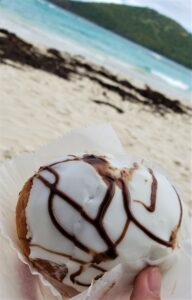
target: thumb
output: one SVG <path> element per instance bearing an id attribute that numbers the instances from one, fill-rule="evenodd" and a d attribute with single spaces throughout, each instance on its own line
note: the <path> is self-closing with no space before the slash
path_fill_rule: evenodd
<path id="1" fill-rule="evenodd" d="M 151 267 L 144 270 L 140 273 L 136 279 L 133 290 L 130 300 L 160 300 L 161 279 L 161 277 L 160 270 L 156 267 Z"/>

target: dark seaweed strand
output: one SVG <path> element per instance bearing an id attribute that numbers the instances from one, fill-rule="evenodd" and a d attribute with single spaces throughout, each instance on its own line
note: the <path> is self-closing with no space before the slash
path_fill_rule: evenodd
<path id="1" fill-rule="evenodd" d="M 107 271 L 97 265 L 103 260 L 114 259 L 118 256 L 116 249 L 117 246 L 121 241 L 125 235 L 128 227 L 131 221 L 138 227 L 148 236 L 155 241 L 168 247 L 172 247 L 173 245 L 171 236 L 170 241 L 166 241 L 156 236 L 139 222 L 134 216 L 130 208 L 131 198 L 129 190 L 123 177 L 119 179 L 109 175 L 108 164 L 104 157 L 99 157 L 92 155 L 85 155 L 82 160 L 88 163 L 94 167 L 101 176 L 108 187 L 103 200 L 99 208 L 98 213 L 95 219 L 90 218 L 83 209 L 82 206 L 75 202 L 75 200 L 71 198 L 63 192 L 58 189 L 57 185 L 59 181 L 59 174 L 50 167 L 60 163 L 76 160 L 80 160 L 80 158 L 76 157 L 62 161 L 40 169 L 41 170 L 46 170 L 53 174 L 55 178 L 54 184 L 52 184 L 45 179 L 42 175 L 38 174 L 35 176 L 41 181 L 50 189 L 50 193 L 48 201 L 48 210 L 52 221 L 54 225 L 60 232 L 63 235 L 71 241 L 84 252 L 89 253 L 93 255 L 93 259 L 90 266 L 103 272 Z M 108 248 L 105 252 L 99 253 L 81 243 L 75 236 L 68 233 L 58 222 L 54 215 L 53 208 L 53 203 L 54 195 L 58 196 L 65 201 L 81 214 L 82 217 L 88 222 L 95 227 L 101 237 L 105 242 Z M 114 243 L 110 238 L 103 225 L 103 219 L 113 198 L 117 181 L 121 183 L 121 186 L 123 198 L 123 203 L 127 218 L 125 225 L 121 234 L 117 241 Z M 151 188 L 151 203 L 150 207 L 145 207 L 152 213 L 155 209 L 156 201 L 157 181 L 151 169 L 149 171 L 153 178 Z M 83 268 L 84 262 L 79 262 L 81 265 L 78 271 L 70 275 L 71 281 L 83 286 L 87 286 L 87 284 L 74 279 L 83 272 Z M 181 209 L 180 221 L 179 219 L 178 228 L 182 218 L 182 204 L 178 195 Z M 73 258 L 74 261 L 77 260 Z"/>

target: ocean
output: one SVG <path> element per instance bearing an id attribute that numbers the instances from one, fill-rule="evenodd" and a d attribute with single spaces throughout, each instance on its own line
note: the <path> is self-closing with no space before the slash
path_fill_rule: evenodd
<path id="1" fill-rule="evenodd" d="M 190 100 L 192 95 L 192 71 L 156 53 L 123 38 L 88 21 L 80 17 L 70 13 L 44 0 L 0 0 L 0 28 L 5 28 L 16 33 L 21 37 L 33 42 L 60 50 L 66 51 L 72 54 L 85 56 L 87 60 L 106 67 L 121 75 L 126 76 L 133 81 L 146 84 L 153 88 L 165 93 L 173 99 Z"/>

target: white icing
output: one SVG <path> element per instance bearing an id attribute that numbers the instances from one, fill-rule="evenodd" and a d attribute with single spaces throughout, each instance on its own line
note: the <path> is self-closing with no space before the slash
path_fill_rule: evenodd
<path id="1" fill-rule="evenodd" d="M 123 227 L 124 228 L 127 218 L 124 207 L 122 199 L 122 192 L 118 186 L 117 185 L 116 190 L 113 199 L 109 207 L 103 220 L 103 223 L 106 230 L 108 234 L 114 242 L 118 239 L 122 232 Z M 112 223 L 111 217 L 114 217 L 113 221 Z"/>
<path id="2" fill-rule="evenodd" d="M 131 196 L 131 200 L 130 207 L 136 219 L 157 236 L 168 242 L 172 231 L 177 226 L 180 214 L 180 207 L 177 194 L 167 179 L 162 174 L 153 171 L 158 183 L 156 208 L 154 212 L 150 212 L 140 203 L 133 201 L 138 199 L 150 207 L 150 200 L 152 180 L 152 176 L 147 168 L 141 164 L 134 171 L 127 183 Z M 77 279 L 82 282 L 91 283 L 92 279 L 102 272 L 88 266 L 93 257 L 77 247 L 68 239 L 63 236 L 54 226 L 48 213 L 48 199 L 50 191 L 39 179 L 35 177 L 32 186 L 28 203 L 26 210 L 26 217 L 28 230 L 28 234 L 31 238 L 31 244 L 37 244 L 52 251 L 62 253 L 87 262 L 87 267 Z M 107 186 L 101 177 L 91 165 L 83 161 L 69 161 L 53 165 L 52 169 L 57 171 L 60 178 L 58 188 L 82 206 L 84 211 L 93 219 L 97 216 L 98 210 L 107 190 Z M 100 262 L 99 266 L 109 270 L 120 262 L 129 264 L 130 261 L 138 260 L 144 258 L 151 259 L 155 256 L 159 258 L 173 251 L 172 249 L 158 243 L 149 237 L 131 221 L 123 239 L 117 247 L 118 255 L 117 259 Z M 107 246 L 93 225 L 87 222 L 76 209 L 55 194 L 53 202 L 53 211 L 58 223 L 69 233 L 73 235 L 85 245 L 97 252 L 102 252 L 107 250 Z M 121 189 L 116 185 L 113 199 L 103 219 L 104 227 L 111 239 L 115 242 L 121 234 L 126 222 L 127 218 L 124 207 L 122 193 Z M 36 258 L 45 259 L 60 264 L 66 264 L 69 271 L 64 280 L 66 284 L 71 285 L 80 291 L 86 288 L 72 283 L 70 277 L 72 273 L 78 271 L 80 265 L 66 257 L 50 253 L 40 248 L 31 246 L 30 249 L 30 258 L 34 259 Z M 115 176 L 119 176 L 122 168 L 129 168 L 133 167 L 132 162 L 126 161 L 126 163 L 115 158 L 108 158 L 110 164 L 114 169 Z M 52 185 L 55 181 L 54 175 L 47 171 L 43 170 L 39 173 Z"/>
<path id="3" fill-rule="evenodd" d="M 178 223 L 179 218 L 180 214 L 180 206 L 177 195 L 174 189 L 165 176 L 153 171 L 158 183 L 157 194 L 157 198 L 155 211 L 151 213 L 147 211 L 145 207 L 139 203 L 133 201 L 136 200 L 140 200 L 148 206 L 150 205 L 150 196 L 152 179 L 151 175 L 145 167 L 141 166 L 139 169 L 134 172 L 131 180 L 128 184 L 130 187 L 131 196 L 132 200 L 131 204 L 131 208 L 134 215 L 144 226 L 150 230 L 156 235 L 161 238 L 168 241 L 172 231 Z"/>

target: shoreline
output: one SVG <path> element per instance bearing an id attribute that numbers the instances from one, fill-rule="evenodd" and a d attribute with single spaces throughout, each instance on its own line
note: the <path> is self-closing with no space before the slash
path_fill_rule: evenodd
<path id="1" fill-rule="evenodd" d="M 74 74 L 79 76 L 86 77 L 98 83 L 102 87 L 114 92 L 120 96 L 124 102 L 127 100 L 152 107 L 154 111 L 163 114 L 170 110 L 175 111 L 173 112 L 183 114 L 191 112 L 191 106 L 184 103 L 177 99 L 172 100 L 165 95 L 155 90 L 151 89 L 148 85 L 144 85 L 144 87 L 140 87 L 133 84 L 127 79 L 114 74 L 106 68 L 89 62 L 83 57 L 79 55 L 73 56 L 65 52 L 62 52 L 53 48 L 41 49 L 28 42 L 27 42 L 20 38 L 15 34 L 4 29 L 0 29 L 0 36 L 1 48 L 0 59 L 2 63 L 6 63 L 6 59 L 12 61 L 12 62 L 30 66 L 36 69 L 43 70 L 49 73 L 53 74 L 66 80 L 70 80 L 71 76 Z M 94 103 L 108 105 L 108 103 L 95 101 Z M 121 109 L 116 109 L 122 113 Z"/>
<path id="2" fill-rule="evenodd" d="M 115 73 L 119 76 L 125 78 L 125 77 L 136 85 L 140 86 L 147 85 L 152 89 L 154 89 L 159 92 L 164 91 L 168 97 L 172 99 L 176 98 L 183 102 L 190 102 L 192 96 L 192 92 L 188 88 L 188 84 L 179 79 L 173 78 L 165 73 L 152 68 L 153 69 L 146 69 L 127 62 L 125 63 L 117 58 L 109 55 L 105 55 L 102 51 L 98 50 L 96 51 L 92 48 L 71 40 L 66 35 L 65 38 L 54 32 L 45 30 L 45 28 L 41 29 L 34 25 L 36 24 L 28 23 L 20 16 L 16 14 L 5 11 L 6 18 L 0 13 L 2 20 L 0 20 L 0 27 L 12 32 L 12 31 L 22 39 L 28 42 L 36 45 L 40 48 L 54 48 L 61 52 L 66 52 L 75 56 L 79 55 L 85 57 L 90 64 L 94 64 L 101 65 L 108 69 L 111 73 Z M 160 59 L 166 59 L 167 64 L 169 64 L 169 60 L 162 56 Z M 143 51 L 152 51 L 143 47 Z M 152 56 L 156 56 L 158 55 L 154 52 Z M 185 69 L 185 66 L 179 66 Z"/>
<path id="3" fill-rule="evenodd" d="M 40 48 L 21 39 L 6 30 L 0 30 L 0 73 L 1 79 L 0 102 L 0 141 L 0 160 L 8 159 L 23 152 L 32 151 L 60 136 L 72 129 L 108 122 L 114 127 L 126 151 L 131 154 L 151 160 L 164 168 L 180 190 L 186 202 L 192 207 L 190 178 L 191 174 L 190 162 L 191 156 L 191 146 L 190 142 L 191 132 L 191 105 L 185 105 L 177 100 L 173 101 L 165 95 L 144 86 L 138 86 L 126 78 L 120 77 L 103 67 L 88 62 L 82 56 L 76 56 L 53 49 Z"/>

